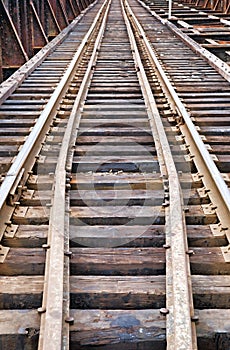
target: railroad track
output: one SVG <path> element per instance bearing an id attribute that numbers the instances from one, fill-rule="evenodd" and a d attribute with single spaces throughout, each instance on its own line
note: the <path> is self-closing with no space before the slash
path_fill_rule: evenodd
<path id="1" fill-rule="evenodd" d="M 137 0 L 96 2 L 79 21 L 60 46 L 11 94 L 12 87 L 3 86 L 7 97 L 0 107 L 2 125 L 1 132 L 21 105 L 23 118 L 15 123 L 20 127 L 7 134 L 7 144 L 2 148 L 4 158 L 8 151 L 15 159 L 12 164 L 2 168 L 1 203 L 2 260 L 1 269 L 1 319 L 0 336 L 2 349 L 85 349 L 89 348 L 124 349 L 222 349 L 229 349 L 229 298 L 230 290 L 229 267 L 229 140 L 229 77 L 228 66 L 211 61 L 212 66 L 204 60 L 205 52 L 199 56 L 179 38 L 175 28 L 163 23 Z M 46 77 L 48 87 L 44 93 L 37 87 Z M 20 125 L 28 122 L 26 133 L 22 134 Z M 21 144 L 21 149 L 9 147 Z M 31 115 L 37 115 L 36 124 Z M 35 92 L 30 84 L 36 83 Z M 59 62 L 60 54 L 65 63 Z M 56 88 L 52 93 L 53 82 Z M 10 163 L 9 157 L 4 164 Z"/>
<path id="2" fill-rule="evenodd" d="M 156 1 L 154 0 L 146 0 L 145 3 L 148 7 L 162 18 L 166 19 L 170 17 L 170 22 L 177 26 L 179 29 L 202 46 L 229 64 L 229 52 L 230 44 L 229 37 L 230 27 L 229 14 L 226 14 L 220 11 L 216 7 L 216 10 L 205 9 L 201 6 L 181 1 L 173 1 L 171 11 L 169 8 L 169 2 L 165 0 Z"/>

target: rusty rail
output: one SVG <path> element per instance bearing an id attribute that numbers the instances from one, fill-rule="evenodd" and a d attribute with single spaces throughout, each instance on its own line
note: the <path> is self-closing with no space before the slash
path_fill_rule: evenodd
<path id="1" fill-rule="evenodd" d="M 228 248 L 222 248 L 223 254 L 226 261 L 230 261 L 229 247 L 230 247 L 230 201 L 229 190 L 224 180 L 213 159 L 207 149 L 189 115 L 189 114 L 184 106 L 163 70 L 148 40 L 145 40 L 152 58 L 153 64 L 156 66 L 161 77 L 161 82 L 167 91 L 170 101 L 173 101 L 173 105 L 179 114 L 182 122 L 180 126 L 181 131 L 185 138 L 186 143 L 190 149 L 190 153 L 194 156 L 194 162 L 199 170 L 199 174 L 206 188 L 209 192 L 209 197 L 216 207 L 215 209 L 220 221 L 219 232 L 225 230 L 229 245 Z M 228 81 L 230 81 L 230 67 L 225 63 L 205 49 L 200 47 L 197 43 L 179 30 L 173 24 L 166 20 L 161 19 L 158 15 L 153 12 L 141 1 L 137 0 L 139 2 L 156 18 L 162 23 L 164 24 L 194 51 L 206 60 L 207 60 L 212 67 Z M 142 29 L 142 35 L 145 35 Z"/>
<path id="2" fill-rule="evenodd" d="M 139 35 L 142 39 L 151 56 L 152 52 L 149 48 L 149 44 L 143 30 L 138 22 L 127 1 L 124 2 L 127 13 L 123 10 L 130 39 L 134 53 L 134 59 L 140 70 L 138 74 L 143 93 L 149 113 L 150 123 L 156 146 L 159 159 L 163 159 L 162 167 L 166 169 L 166 174 L 168 179 L 169 185 L 170 198 L 169 207 L 166 211 L 166 243 L 169 248 L 166 253 L 166 300 L 167 306 L 166 315 L 168 312 L 167 321 L 167 343 L 168 349 L 197 349 L 195 328 L 191 321 L 194 312 L 192 302 L 192 294 L 190 278 L 190 269 L 188 257 L 186 253 L 187 249 L 187 238 L 185 221 L 183 209 L 183 202 L 179 179 L 171 151 L 157 107 L 138 51 L 134 36 L 128 18 L 132 21 Z M 157 69 L 160 68 L 158 63 Z"/>
<path id="3" fill-rule="evenodd" d="M 103 4 L 88 33 L 85 37 L 81 44 L 82 48 L 87 45 L 89 37 L 97 27 L 98 22 L 101 16 L 103 19 L 101 23 L 99 32 L 95 41 L 94 48 L 85 75 L 83 79 L 70 116 L 63 139 L 60 151 L 54 178 L 52 207 L 50 212 L 48 238 L 47 243 L 48 247 L 46 258 L 45 283 L 44 288 L 41 321 L 39 344 L 38 349 L 49 350 L 68 349 L 69 345 L 68 336 L 69 338 L 69 330 L 67 325 L 73 322 L 69 315 L 68 305 L 65 305 L 65 311 L 63 308 L 63 297 L 64 286 L 67 286 L 69 278 L 68 269 L 64 269 L 64 264 L 65 254 L 68 258 L 68 252 L 64 251 L 65 245 L 65 241 L 69 239 L 68 230 L 66 206 L 66 180 L 67 162 L 72 150 L 79 126 L 81 115 L 81 108 L 86 97 L 88 87 L 90 79 L 93 73 L 92 67 L 94 66 L 99 46 L 102 38 L 111 1 L 106 0 Z M 69 291 L 65 289 L 65 293 L 69 294 Z"/>

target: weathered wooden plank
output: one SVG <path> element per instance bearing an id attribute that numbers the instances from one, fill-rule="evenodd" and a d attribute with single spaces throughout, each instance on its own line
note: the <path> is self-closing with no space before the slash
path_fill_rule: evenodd
<path id="1" fill-rule="evenodd" d="M 40 323 L 40 316 L 36 310 L 30 310 L 4 310 L 0 310 L 0 348 L 2 349 L 33 350 L 37 348 L 38 342 L 39 331 Z"/>
<path id="2" fill-rule="evenodd" d="M 107 206 L 105 207 L 72 207 L 70 216 L 71 224 L 75 225 L 82 221 L 87 224 L 100 225 L 104 224 L 107 225 L 126 224 L 131 221 L 135 219 L 134 224 L 153 224 L 154 222 L 159 224 L 164 222 L 164 209 L 160 206 L 130 206 L 132 207 L 124 206 Z M 214 212 L 209 215 L 205 216 L 202 207 L 194 205 L 187 207 L 186 216 L 186 220 L 187 224 L 191 224 L 195 225 L 200 224 L 202 225 L 207 224 L 213 224 L 217 222 L 217 218 L 215 212 Z"/>
<path id="3" fill-rule="evenodd" d="M 98 308 L 103 309 L 139 309 L 150 308 L 155 309 L 165 306 L 165 276 L 82 276 L 70 276 L 71 304 L 71 308 L 90 309 Z M 0 309 L 10 309 L 37 308 L 41 305 L 44 279 L 43 276 L 17 276 L 13 277 L 5 276 L 0 276 Z M 228 308 L 230 296 L 230 276 L 208 276 L 196 275 L 192 277 L 193 294 L 195 307 L 201 309 L 207 309 Z"/>
<path id="4" fill-rule="evenodd" d="M 113 156 L 118 153 L 119 155 L 128 154 L 132 155 L 133 153 L 136 155 L 142 155 L 149 156 L 154 152 L 155 152 L 154 144 L 150 145 L 142 146 L 141 145 L 134 142 L 129 144 L 130 145 L 125 145 L 118 142 L 111 145 L 105 142 L 97 145 L 77 145 L 75 149 L 75 154 L 77 155 L 81 155 L 85 154 L 86 151 L 88 155 L 97 155 L 110 154 L 110 156 Z"/>
<path id="5" fill-rule="evenodd" d="M 155 308 L 165 307 L 165 281 L 164 277 L 158 276 L 151 277 L 117 276 L 90 276 L 86 277 L 82 276 L 72 276 L 71 281 L 71 308 L 88 308 L 92 309 L 97 308 L 104 309 L 132 309 Z"/>
<path id="6" fill-rule="evenodd" d="M 194 299 L 194 307 L 201 309 L 229 309 L 230 293 L 230 276 L 218 276 L 192 275 L 192 283 Z"/>
<path id="7" fill-rule="evenodd" d="M 121 349 L 121 340 L 122 342 L 122 349 L 139 349 L 148 350 L 157 349 L 161 350 L 165 349 L 165 317 L 160 315 L 159 310 L 152 310 L 148 309 L 146 310 L 92 310 L 72 310 L 72 314 L 75 319 L 75 323 L 71 328 L 71 343 L 78 347 L 78 349 L 85 349 L 89 346 L 97 346 L 97 349 Z M 230 326 L 230 313 L 227 309 L 223 319 L 223 310 L 219 310 L 196 310 L 200 318 L 199 323 L 197 323 L 198 343 L 200 349 L 216 350 L 216 344 L 220 343 L 217 338 L 224 332 L 229 340 Z M 219 349 L 228 350 L 227 345 Z"/>
<path id="8" fill-rule="evenodd" d="M 165 242 L 164 225 L 150 225 L 145 227 L 136 225 L 128 226 L 130 225 L 88 226 L 74 226 L 70 225 L 70 243 L 72 247 L 81 245 L 86 246 L 94 246 L 98 247 L 105 246 L 107 241 L 109 246 L 124 245 L 128 247 L 162 247 Z M 48 225 L 21 225 L 17 227 L 13 238 L 11 232 L 6 233 L 12 229 L 8 227 L 3 239 L 3 245 L 20 248 L 38 248 L 46 243 L 48 229 Z M 209 226 L 189 225 L 187 228 L 187 232 L 189 245 L 197 247 L 202 246 L 210 247 L 227 245 L 227 240 L 224 234 L 221 236 L 214 236 Z"/>
<path id="9" fill-rule="evenodd" d="M 76 309 L 70 311 L 75 320 L 74 325 L 70 326 L 71 343 L 71 347 L 81 350 L 94 346 L 99 350 L 105 349 L 110 350 L 120 349 L 129 350 L 149 350 L 151 349 L 164 350 L 166 345 L 165 343 L 166 331 L 165 317 L 160 314 L 159 310 L 148 309 L 144 310 L 83 310 Z M 0 343 L 1 349 L 34 350 L 37 346 L 40 317 L 36 310 L 9 310 L 11 311 L 4 310 L 0 312 Z M 200 349 L 216 350 L 217 349 L 228 350 L 230 329 L 230 310 L 225 310 L 223 315 L 223 310 L 219 309 L 215 310 L 195 310 L 199 317 L 199 322 L 197 323 L 198 341 L 198 345 Z M 28 334 L 21 334 L 26 330 Z"/>
<path id="10" fill-rule="evenodd" d="M 25 137 L 20 135 L 12 135 L 10 136 L 6 135 L 4 136 L 5 135 L 1 136 L 0 140 L 0 144 L 5 146 L 6 144 L 9 145 L 20 145 L 24 143 L 25 141 Z"/>
<path id="11" fill-rule="evenodd" d="M 93 206 L 91 207 L 87 206 L 71 207 L 70 221 L 72 225 L 80 225 L 82 221 L 87 224 L 100 225 L 120 225 L 130 223 L 138 225 L 142 224 L 145 225 L 149 225 L 155 223 L 160 224 L 164 224 L 164 207 L 156 205 L 152 206 L 138 205 L 129 206 L 125 205 L 121 206 L 105 206 Z M 14 214 L 13 219 L 13 224 L 47 224 L 48 222 L 49 209 L 45 207 L 31 207 L 25 208 L 21 211 L 20 206 Z M 217 223 L 217 217 L 214 211 L 205 217 L 202 207 L 194 205 L 192 206 L 188 206 L 186 214 L 186 220 L 187 224 L 198 225 L 213 224 Z"/>
<path id="12" fill-rule="evenodd" d="M 72 248 L 73 255 L 71 262 L 71 274 L 84 275 L 88 274 L 97 275 L 153 275 L 165 273 L 165 248 L 144 248 L 139 249 L 131 248 Z M 4 276 L 9 275 L 13 276 L 18 275 L 40 275 L 44 273 L 45 251 L 41 248 L 26 249 L 20 248 L 11 248 L 4 263 L 1 266 L 1 274 Z M 221 249 L 217 247 L 209 247 L 207 248 L 194 248 L 194 254 L 190 256 L 192 274 L 223 275 L 230 275 L 229 265 L 225 261 Z"/>
<path id="13" fill-rule="evenodd" d="M 11 229 L 11 227 L 7 227 L 6 231 L 5 231 L 2 243 L 4 245 L 12 247 L 25 248 L 39 248 L 44 244 L 47 242 L 48 226 L 49 225 L 21 225 L 16 228 L 15 227 L 15 232 L 12 236 Z"/>
<path id="14" fill-rule="evenodd" d="M 132 248 L 72 248 L 73 253 L 74 253 L 71 266 L 72 274 L 87 274 L 98 275 L 102 274 L 107 275 L 136 275 L 153 275 L 165 273 L 165 250 L 161 248 L 142 248 L 138 249 Z M 190 258 L 192 273 L 195 274 L 230 274 L 229 266 L 225 262 L 220 248 L 213 248 L 194 248 L 194 253 Z"/>
<path id="15" fill-rule="evenodd" d="M 162 189 L 162 178 L 160 177 L 160 173 L 128 173 L 122 172 L 116 173 L 96 173 L 91 172 L 87 173 L 72 173 L 71 186 L 71 190 L 82 189 L 88 189 L 90 184 L 96 190 L 114 189 L 114 185 L 118 189 L 128 190 L 141 189 L 157 190 Z M 40 174 L 39 177 L 36 175 L 31 176 L 28 181 L 28 187 L 35 190 L 37 189 L 41 190 L 46 189 L 50 189 L 53 182 L 53 175 L 45 175 Z M 199 188 L 203 186 L 201 181 L 192 182 L 191 173 L 187 172 L 188 173 L 182 173 L 180 177 L 181 186 L 184 191 L 189 190 L 192 188 Z"/>
<path id="16" fill-rule="evenodd" d="M 44 275 L 45 254 L 45 250 L 41 248 L 26 249 L 20 248 L 13 248 L 10 249 L 5 261 L 1 266 L 1 275 L 5 276 L 10 275 L 8 276 L 25 275 Z"/>
<path id="17" fill-rule="evenodd" d="M 143 277 L 125 276 L 126 277 L 118 276 L 86 276 L 71 276 L 71 308 L 73 308 L 128 309 L 160 308 L 165 306 L 165 276 L 147 276 Z M 203 276 L 197 275 L 192 277 L 193 294 L 195 307 L 201 309 L 212 309 L 220 308 L 227 309 L 229 304 L 230 294 L 230 276 Z"/>
<path id="18" fill-rule="evenodd" d="M 13 158 L 12 156 L 8 157 L 0 157 L 0 173 L 4 173 L 8 171 L 11 165 Z"/>
<path id="19" fill-rule="evenodd" d="M 28 309 L 37 308 L 41 306 L 42 302 L 42 297 L 44 277 L 42 276 L 17 276 L 13 277 L 5 276 L 0 276 L 0 309 L 22 309 L 26 308 Z"/>
<path id="20" fill-rule="evenodd" d="M 141 190 L 120 190 L 115 188 L 110 190 L 97 190 L 89 184 L 89 190 L 71 190 L 70 195 L 70 202 L 71 206 L 95 206 L 120 205 L 120 206 L 125 205 L 149 205 L 161 205 L 164 201 L 164 193 L 163 188 L 161 191 L 157 191 L 145 189 Z M 37 191 L 32 198 L 24 197 L 21 201 L 22 204 L 26 206 L 33 206 L 46 205 L 46 203 L 50 203 L 51 194 L 50 191 Z M 196 199 L 194 194 L 194 200 L 197 199 L 198 203 L 202 204 L 197 195 Z M 203 199 L 202 203 L 207 203 Z"/>

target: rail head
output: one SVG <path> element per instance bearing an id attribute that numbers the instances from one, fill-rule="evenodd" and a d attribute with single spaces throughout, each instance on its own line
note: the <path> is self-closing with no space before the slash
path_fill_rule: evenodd
<path id="1" fill-rule="evenodd" d="M 193 350 L 197 349 L 196 341 L 195 328 L 191 321 L 191 317 L 193 313 L 192 294 L 190 287 L 190 269 L 188 257 L 186 253 L 187 249 L 187 237 L 184 212 L 183 209 L 183 200 L 181 192 L 180 184 L 176 168 L 161 118 L 159 114 L 149 82 L 144 69 L 133 32 L 129 20 L 139 24 L 127 1 L 125 0 L 122 5 L 127 28 L 133 52 L 134 59 L 138 68 L 138 76 L 149 114 L 150 124 L 153 135 L 158 156 L 162 167 L 166 169 L 169 186 L 169 191 L 170 195 L 169 206 L 165 208 L 166 218 L 166 242 L 170 247 L 166 253 L 166 271 L 167 307 L 169 311 L 167 318 L 167 342 L 169 350 L 175 348 L 180 349 Z M 144 34 L 139 25 L 137 25 L 138 37 L 144 38 Z"/>
<path id="2" fill-rule="evenodd" d="M 213 159 L 207 149 L 203 141 L 191 119 L 189 114 L 186 109 L 162 68 L 148 39 L 145 34 L 143 29 L 135 17 L 134 20 L 139 29 L 153 62 L 157 69 L 160 75 L 162 84 L 168 93 L 169 101 L 173 101 L 173 109 L 175 105 L 177 111 L 182 119 L 184 126 L 181 128 L 182 132 L 187 139 L 187 143 L 193 151 L 194 161 L 198 168 L 202 166 L 201 172 L 203 176 L 203 180 L 207 188 L 210 188 L 209 196 L 214 203 L 218 201 L 218 206 L 216 210 L 218 216 L 224 227 L 230 228 L 230 199 L 229 190 Z M 136 0 L 140 3 L 159 21 L 163 24 L 171 27 L 171 23 L 166 20 L 161 19 L 158 15 L 149 10 L 149 8 L 139 0 Z M 228 65 L 228 71 L 230 71 L 230 67 Z M 230 244 L 230 237 L 227 237 L 228 239 Z M 229 75 L 229 81 L 230 79 L 230 73 Z M 224 63 L 220 60 L 222 64 Z"/>
<path id="3" fill-rule="evenodd" d="M 49 219 L 48 242 L 50 248 L 47 252 L 46 258 L 45 279 L 46 283 L 44 288 L 42 309 L 46 311 L 41 316 L 41 323 L 38 350 L 45 350 L 68 349 L 68 342 L 63 340 L 68 337 L 68 326 L 64 321 L 69 319 L 69 313 L 67 304 L 64 312 L 63 291 L 63 286 L 68 283 L 69 276 L 65 276 L 64 259 L 64 252 L 65 240 L 69 238 L 66 222 L 68 219 L 66 211 L 66 174 L 68 170 L 69 157 L 73 156 L 73 147 L 78 132 L 81 116 L 81 110 L 84 103 L 98 52 L 102 38 L 106 25 L 107 17 L 111 2 L 111 0 L 105 0 L 94 22 L 99 24 L 100 28 L 97 35 L 92 53 L 84 76 L 77 95 L 67 124 L 58 159 L 55 174 L 53 186 L 53 194 L 52 205 Z M 98 21 L 101 16 L 102 18 L 101 22 Z M 65 347 L 61 346 L 65 342 Z M 81 45 L 85 46 L 86 42 Z"/>

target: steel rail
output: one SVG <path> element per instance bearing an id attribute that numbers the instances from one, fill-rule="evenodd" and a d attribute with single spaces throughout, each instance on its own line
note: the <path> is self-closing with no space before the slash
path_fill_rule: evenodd
<path id="1" fill-rule="evenodd" d="M 60 102 L 67 90 L 70 82 L 74 76 L 78 64 L 87 42 L 93 32 L 105 4 L 105 2 L 101 7 L 90 28 L 86 34 L 68 67 L 60 82 L 50 98 L 32 130 L 7 173 L 0 187 L 0 212 L 1 216 L 0 225 L 0 238 L 2 237 L 6 224 L 1 221 L 8 216 L 6 206 L 6 200 L 10 193 L 14 193 L 20 181 L 24 184 L 28 176 L 28 171 L 30 171 L 34 163 L 35 156 L 38 154 L 42 146 L 41 143 L 43 142 L 50 127 L 52 120 L 56 114 Z"/>
<path id="2" fill-rule="evenodd" d="M 141 25 L 134 16 L 133 18 L 137 27 L 141 34 L 145 43 L 153 64 L 159 73 L 161 78 L 161 83 L 168 95 L 170 101 L 173 101 L 174 106 L 176 109 L 183 122 L 180 128 L 192 152 L 193 160 L 199 170 L 203 182 L 209 191 L 209 196 L 215 206 L 217 205 L 216 212 L 223 227 L 230 229 L 230 199 L 229 190 L 221 174 L 213 160 L 197 130 L 190 117 L 190 116 L 170 82 L 157 58 L 151 45 L 147 38 Z M 230 243 L 230 235 L 229 231 L 226 231 L 226 235 L 229 243 Z"/>
<path id="3" fill-rule="evenodd" d="M 180 350 L 184 349 L 189 350 L 193 350 L 197 349 L 195 324 L 192 324 L 191 318 L 194 314 L 192 299 L 190 266 L 187 251 L 187 237 L 183 200 L 180 184 L 175 164 L 160 115 L 159 114 L 149 82 L 145 72 L 129 20 L 137 22 L 128 2 L 124 0 L 125 7 L 129 15 L 127 15 L 123 6 L 123 11 L 132 48 L 135 61 L 138 68 L 138 76 L 145 100 L 157 152 L 160 162 L 161 171 L 166 169 L 168 178 L 170 199 L 168 208 L 166 208 L 166 244 L 170 247 L 166 251 L 166 298 L 167 308 L 169 312 L 167 316 L 167 348 L 170 349 Z M 138 34 L 140 37 L 140 27 L 137 25 Z M 161 161 L 163 156 L 163 164 Z"/>
<path id="4" fill-rule="evenodd" d="M 56 168 L 53 189 L 54 191 L 49 221 L 48 241 L 47 242 L 49 249 L 47 250 L 46 261 L 44 289 L 39 342 L 38 350 L 51 350 L 68 349 L 68 327 L 65 323 L 74 322 L 70 317 L 67 305 L 65 312 L 63 311 L 64 287 L 68 282 L 69 276 L 64 276 L 65 271 L 64 267 L 65 245 L 68 236 L 67 232 L 68 228 L 66 208 L 66 172 L 71 170 L 69 167 L 71 155 L 79 127 L 81 116 L 82 107 L 87 94 L 89 83 L 93 73 L 93 69 L 106 24 L 111 1 L 105 0 L 102 7 L 106 12 L 99 11 L 103 17 L 97 37 L 95 41 L 94 48 L 85 74 L 71 112 L 63 139 Z M 65 330 L 64 335 L 62 334 L 63 330 L 63 323 Z M 64 293 L 68 293 L 67 288 Z M 68 275 L 68 269 L 66 271 Z"/>

